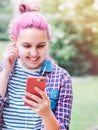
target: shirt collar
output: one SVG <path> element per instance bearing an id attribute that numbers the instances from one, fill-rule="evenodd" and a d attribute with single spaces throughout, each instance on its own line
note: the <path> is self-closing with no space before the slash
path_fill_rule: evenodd
<path id="1" fill-rule="evenodd" d="M 43 63 L 41 68 L 41 72 L 45 71 L 46 72 L 51 72 L 53 70 L 52 63 L 52 62 L 46 59 L 45 59 Z"/>

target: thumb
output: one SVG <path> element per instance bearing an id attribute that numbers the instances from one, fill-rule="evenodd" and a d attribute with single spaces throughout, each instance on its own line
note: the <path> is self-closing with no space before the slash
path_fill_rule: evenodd
<path id="1" fill-rule="evenodd" d="M 16 42 L 11 43 L 12 46 L 15 47 L 16 47 Z"/>

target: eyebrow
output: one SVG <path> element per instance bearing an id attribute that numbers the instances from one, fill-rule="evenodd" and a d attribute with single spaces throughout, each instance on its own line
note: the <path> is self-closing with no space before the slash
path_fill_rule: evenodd
<path id="1" fill-rule="evenodd" d="M 24 44 L 31 44 L 33 43 L 25 42 L 21 42 Z M 40 44 L 44 44 L 48 42 L 40 42 L 39 44 L 38 42 L 38 46 Z"/>

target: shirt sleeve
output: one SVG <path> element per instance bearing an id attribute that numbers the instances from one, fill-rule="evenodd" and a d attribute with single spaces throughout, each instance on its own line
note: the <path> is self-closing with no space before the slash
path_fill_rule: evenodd
<path id="1" fill-rule="evenodd" d="M 2 114 L 4 106 L 5 98 L 3 99 L 1 95 L 0 96 L 0 128 L 2 128 L 3 122 Z M 2 65 L 0 63 L 0 73 L 2 70 Z"/>
<path id="2" fill-rule="evenodd" d="M 72 84 L 71 76 L 67 73 L 63 74 L 61 81 L 60 91 L 60 95 L 59 96 L 57 108 L 56 107 L 55 115 L 59 122 L 60 126 L 59 130 L 69 130 L 69 128 L 71 117 L 71 112 L 73 99 Z"/>
<path id="3" fill-rule="evenodd" d="M 71 76 L 67 73 L 63 73 L 61 77 L 60 83 L 60 87 L 59 96 L 57 104 L 56 109 L 54 112 L 55 116 L 56 117 L 58 121 L 60 126 L 59 129 L 60 130 L 69 130 L 69 128 L 71 117 L 72 104 L 73 100 L 73 96 L 72 85 L 72 81 Z M 42 126 L 41 130 L 45 130 L 43 123 Z"/>
<path id="4" fill-rule="evenodd" d="M 4 105 L 5 101 L 6 101 L 6 97 L 5 96 L 4 100 L 0 94 L 0 117 L 1 117 Z"/>
<path id="5" fill-rule="evenodd" d="M 2 128 L 3 122 L 3 118 L 2 114 L 3 112 L 4 104 L 7 99 L 5 96 L 4 100 L 0 94 L 0 128 Z"/>
<path id="6" fill-rule="evenodd" d="M 1 119 L 2 111 L 4 105 L 4 101 L 1 95 L 0 96 L 0 119 Z M 0 63 L 0 73 L 2 70 L 2 65 Z M 0 121 L 1 121 L 1 120 L 0 120 Z"/>

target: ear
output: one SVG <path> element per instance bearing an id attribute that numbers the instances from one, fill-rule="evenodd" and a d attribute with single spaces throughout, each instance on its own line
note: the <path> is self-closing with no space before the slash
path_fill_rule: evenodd
<path id="1" fill-rule="evenodd" d="M 12 42 L 16 42 L 16 39 L 13 34 L 12 36 L 11 34 L 10 38 Z"/>

